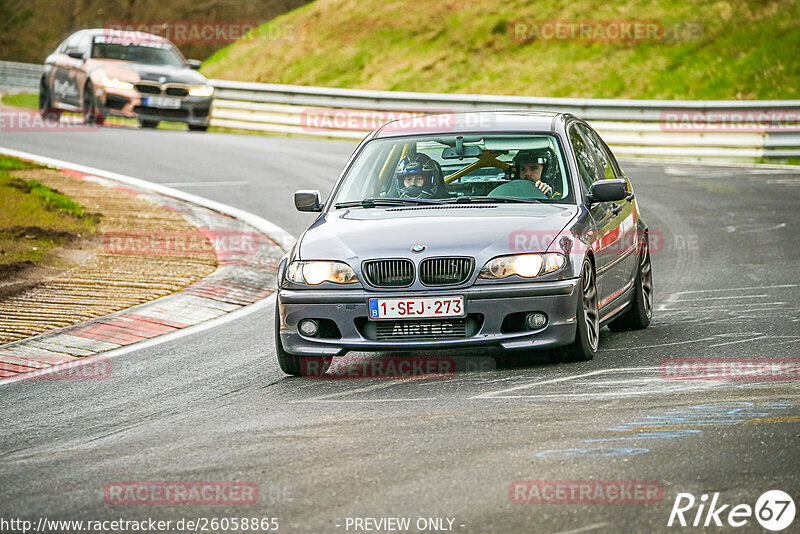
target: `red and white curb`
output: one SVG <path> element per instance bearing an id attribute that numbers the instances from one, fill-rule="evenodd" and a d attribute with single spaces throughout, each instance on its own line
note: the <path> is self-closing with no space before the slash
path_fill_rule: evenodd
<path id="1" fill-rule="evenodd" d="M 0 147 L 0 153 L 59 168 L 71 175 L 131 193 L 163 207 L 180 213 L 209 237 L 218 259 L 218 267 L 212 274 L 183 290 L 144 304 L 79 324 L 0 346 L 0 384 L 50 374 L 93 360 L 93 356 L 118 353 L 124 347 L 169 334 L 192 326 L 217 324 L 221 318 L 262 302 L 275 291 L 278 261 L 295 240 L 290 234 L 258 216 L 194 195 L 142 180 L 49 158 Z"/>

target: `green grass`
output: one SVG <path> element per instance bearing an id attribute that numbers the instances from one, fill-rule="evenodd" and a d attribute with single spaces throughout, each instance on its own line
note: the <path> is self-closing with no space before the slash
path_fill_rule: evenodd
<path id="1" fill-rule="evenodd" d="M 692 0 L 623 0 L 616 2 L 577 0 L 567 3 L 521 0 L 452 0 L 448 1 L 320 0 L 277 18 L 257 30 L 266 35 L 285 35 L 285 39 L 245 38 L 215 53 L 202 67 L 208 77 L 249 81 L 338 87 L 431 92 L 502 94 L 566 97 L 694 99 L 800 99 L 800 1 L 714 0 L 705 3 Z M 511 38 L 515 21 L 582 20 L 656 20 L 668 34 L 678 36 L 653 43 L 620 42 L 552 41 L 520 42 Z"/>
<path id="2" fill-rule="evenodd" d="M 0 249 L 0 279 L 6 274 L 15 272 L 13 267 L 40 263 L 48 260 L 50 251 L 86 234 L 94 233 L 95 216 L 86 213 L 83 207 L 65 195 L 46 186 L 35 180 L 24 180 L 11 174 L 13 171 L 43 168 L 38 165 L 22 161 L 18 159 L 0 155 Z"/>
<path id="3" fill-rule="evenodd" d="M 2 96 L 2 102 L 7 105 L 13 107 L 29 109 L 38 109 L 38 93 L 18 93 L 16 94 L 7 94 Z"/>

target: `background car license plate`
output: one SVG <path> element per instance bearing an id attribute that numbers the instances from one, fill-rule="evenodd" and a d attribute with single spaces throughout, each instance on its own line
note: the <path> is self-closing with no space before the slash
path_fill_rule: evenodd
<path id="1" fill-rule="evenodd" d="M 161 96 L 154 96 L 150 97 L 147 97 L 145 104 L 150 107 L 154 107 L 172 109 L 176 109 L 180 108 L 181 104 L 181 100 L 177 98 Z"/>
<path id="2" fill-rule="evenodd" d="M 370 319 L 424 318 L 453 317 L 465 317 L 464 296 L 451 296 L 446 297 L 403 298 L 377 298 L 369 299 Z"/>

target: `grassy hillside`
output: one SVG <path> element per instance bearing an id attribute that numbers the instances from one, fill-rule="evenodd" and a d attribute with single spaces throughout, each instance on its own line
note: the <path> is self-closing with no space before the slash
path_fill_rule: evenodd
<path id="1" fill-rule="evenodd" d="M 205 64 L 202 72 L 217 78 L 293 84 L 410 91 L 531 95 L 564 97 L 702 99 L 800 99 L 800 1 L 738 0 L 722 1 L 634 0 L 576 0 L 569 2 L 504 0 L 319 0 L 278 18 L 259 29 L 266 36 L 280 32 L 282 28 L 300 28 L 300 39 L 294 43 L 255 39 L 242 40 L 215 53 Z M 662 24 L 668 36 L 662 42 L 600 42 L 544 40 L 524 42 L 512 38 L 514 21 L 531 20 L 650 20 Z"/>

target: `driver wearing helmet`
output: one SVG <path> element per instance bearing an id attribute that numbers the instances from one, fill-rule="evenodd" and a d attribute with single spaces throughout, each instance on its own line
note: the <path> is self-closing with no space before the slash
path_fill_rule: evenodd
<path id="1" fill-rule="evenodd" d="M 513 165 L 517 170 L 519 179 L 533 181 L 535 186 L 548 196 L 555 197 L 561 195 L 560 184 L 556 170 L 556 165 L 553 158 L 552 153 L 549 149 L 541 149 L 537 150 L 520 150 L 513 159 Z"/>
<path id="2" fill-rule="evenodd" d="M 441 198 L 443 186 L 441 169 L 437 163 L 425 154 L 419 153 L 405 156 L 398 162 L 395 173 L 396 187 L 400 198 Z"/>

